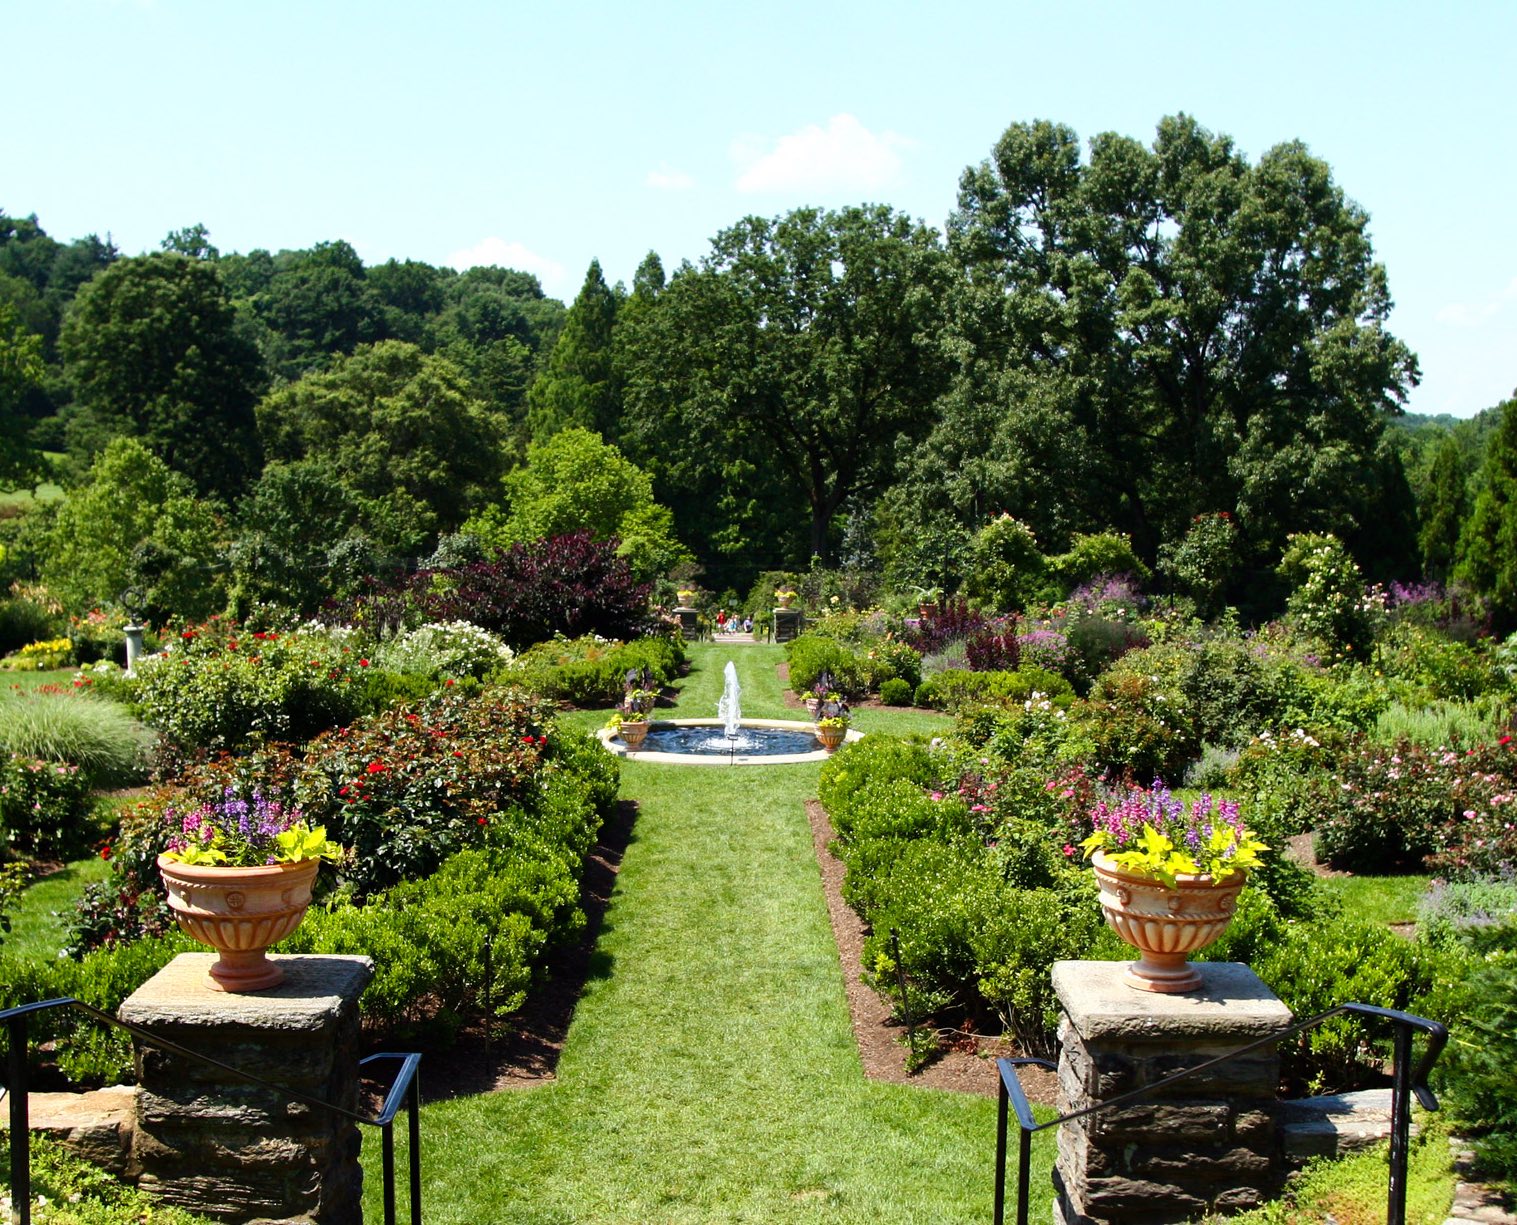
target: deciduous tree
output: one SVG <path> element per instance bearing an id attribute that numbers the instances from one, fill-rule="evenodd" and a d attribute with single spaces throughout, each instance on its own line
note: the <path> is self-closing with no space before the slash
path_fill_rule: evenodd
<path id="1" fill-rule="evenodd" d="M 803 500 L 809 522 L 809 552 L 827 559 L 833 518 L 849 495 L 876 490 L 893 477 L 897 446 L 925 435 L 947 372 L 936 337 L 951 269 L 934 232 L 882 206 L 864 206 L 832 212 L 804 208 L 772 220 L 750 217 L 718 235 L 703 266 L 678 270 L 630 345 L 623 432 L 639 459 L 658 460 L 657 485 L 696 476 L 710 499 L 725 489 L 729 502 L 701 534 L 709 540 L 734 523 L 743 529 L 765 512 L 756 502 Z M 727 547 L 741 550 L 752 538 L 740 530 Z"/>
<path id="2" fill-rule="evenodd" d="M 323 459 L 350 489 L 370 504 L 388 506 L 382 549 L 408 556 L 426 548 L 434 534 L 458 527 L 476 504 L 489 498 L 502 471 L 501 424 L 474 396 L 466 376 L 452 362 L 401 341 L 384 341 L 336 360 L 330 369 L 309 375 L 268 395 L 257 407 L 258 428 L 269 459 L 290 463 L 304 459 Z"/>
<path id="3" fill-rule="evenodd" d="M 1334 182 L 1328 167 L 1297 142 L 1278 145 L 1252 165 L 1223 137 L 1182 115 L 1162 120 L 1152 147 L 1109 132 L 1093 138 L 1085 161 L 1073 130 L 1045 122 L 1012 125 L 984 164 L 965 170 L 948 243 L 967 275 L 955 300 L 952 346 L 962 362 L 942 423 L 916 460 L 913 505 L 924 519 L 946 509 L 969 525 L 1000 509 L 1030 521 L 1044 540 L 1110 527 L 1128 533 L 1149 562 L 1164 542 L 1179 542 L 1196 514 L 1231 508 L 1256 565 L 1276 557 L 1289 531 L 1334 531 L 1352 544 L 1408 500 L 1400 469 L 1380 449 L 1382 428 L 1417 378 L 1415 359 L 1385 328 L 1391 304 L 1383 268 L 1373 260 L 1365 215 Z"/>
<path id="4" fill-rule="evenodd" d="M 70 308 L 59 340 L 66 372 L 77 396 L 77 415 L 70 428 L 77 449 L 88 457 L 114 435 L 132 433 L 203 492 L 227 499 L 240 494 L 261 467 L 253 410 L 264 377 L 257 351 L 242 335 L 215 264 L 173 252 L 118 260 L 81 289 Z"/>

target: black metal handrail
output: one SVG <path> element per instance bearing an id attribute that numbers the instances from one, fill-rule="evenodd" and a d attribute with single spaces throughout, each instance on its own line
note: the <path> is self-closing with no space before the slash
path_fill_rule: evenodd
<path id="1" fill-rule="evenodd" d="M 1390 1020 L 1395 1026 L 1387 1225 L 1405 1225 L 1406 1178 L 1410 1131 L 1410 1098 L 1414 1093 L 1421 1105 L 1430 1111 L 1439 1109 L 1437 1100 L 1426 1079 L 1447 1041 L 1448 1031 L 1441 1023 L 1392 1009 L 1348 1002 L 1257 1040 L 1227 1054 L 1179 1071 L 1162 1080 L 1038 1124 L 1016 1072 L 1018 1066 L 1033 1065 L 1056 1071 L 1056 1065 L 1044 1059 L 1026 1057 L 997 1059 L 1000 1081 L 998 1107 L 994 1225 L 1004 1225 L 1008 1108 L 1015 1109 L 1019 1127 L 1017 1225 L 1028 1225 L 1031 1135 L 1080 1118 L 1115 1109 L 1148 1097 L 1177 1082 L 1199 1074 L 1313 1028 L 1334 1017 L 1350 1013 Z M 1427 1048 L 1415 1069 L 1411 1068 L 1413 1031 L 1420 1030 L 1428 1035 Z"/>
<path id="2" fill-rule="evenodd" d="M 418 1067 L 421 1057 L 419 1053 L 378 1053 L 360 1060 L 360 1067 L 386 1060 L 400 1063 L 379 1114 L 371 1117 L 275 1083 L 156 1034 L 142 1026 L 121 1019 L 69 996 L 0 1010 L 8 1034 L 7 1079 L 10 1120 L 11 1225 L 30 1225 L 31 1199 L 29 1115 L 28 1018 L 34 1013 L 67 1006 L 123 1031 L 163 1051 L 215 1069 L 282 1095 L 287 1099 L 337 1114 L 358 1124 L 381 1129 L 385 1225 L 396 1225 L 393 1121 L 403 1105 L 407 1108 L 409 1147 L 409 1196 L 411 1225 L 421 1225 Z"/>

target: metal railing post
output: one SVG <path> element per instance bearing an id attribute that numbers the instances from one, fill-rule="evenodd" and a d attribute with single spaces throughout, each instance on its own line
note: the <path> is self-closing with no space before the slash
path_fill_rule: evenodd
<path id="1" fill-rule="evenodd" d="M 9 1095 L 11 1225 L 30 1225 L 31 1186 L 30 1182 L 28 1056 L 28 1030 L 27 1017 L 24 1012 L 8 1017 L 7 1088 Z"/>
<path id="2" fill-rule="evenodd" d="M 1389 1171 L 1389 1183 L 1387 1209 L 1387 1225 L 1405 1225 L 1406 1201 L 1410 1130 L 1410 1119 L 1412 1031 L 1410 1026 L 1398 1023 L 1395 1030 Z"/>
<path id="3" fill-rule="evenodd" d="M 1006 1147 L 1009 1105 L 1009 1093 L 1005 1080 L 1000 1078 L 998 1100 L 994 1208 L 993 1225 L 1004 1225 L 1004 1211 L 1006 1172 Z"/>
<path id="4" fill-rule="evenodd" d="M 408 1127 L 411 1225 L 422 1225 L 421 1206 L 420 1128 L 419 1111 L 419 1076 L 413 1075 L 408 1092 Z"/>
<path id="5" fill-rule="evenodd" d="M 1428 1076 L 1449 1039 L 1447 1028 L 1439 1022 L 1385 1007 L 1355 1003 L 1345 1003 L 1256 1040 L 1229 1053 L 1186 1068 L 1159 1081 L 1073 1111 L 1042 1123 L 1036 1123 L 1017 1075 L 1017 1066 L 1033 1063 L 1054 1071 L 1057 1067 L 1045 1060 L 1026 1057 L 997 1060 L 1001 1082 L 997 1119 L 994 1225 L 1004 1225 L 1006 1136 L 1008 1101 L 1017 1113 L 1020 1134 L 1017 1225 L 1027 1225 L 1029 1206 L 1030 1146 L 1032 1134 L 1144 1100 L 1175 1083 L 1222 1066 L 1239 1057 L 1273 1045 L 1286 1038 L 1312 1030 L 1330 1019 L 1344 1014 L 1388 1020 L 1395 1026 L 1387 1225 L 1404 1225 L 1412 1095 L 1428 1111 L 1440 1109 L 1436 1097 L 1428 1086 Z M 1419 1063 L 1413 1067 L 1413 1042 L 1417 1029 L 1427 1035 L 1426 1047 Z"/>
<path id="6" fill-rule="evenodd" d="M 382 1158 L 384 1182 L 383 1191 L 383 1205 L 385 1225 L 396 1225 L 396 1202 L 394 1182 L 394 1150 L 393 1123 L 389 1122 L 382 1127 Z"/>

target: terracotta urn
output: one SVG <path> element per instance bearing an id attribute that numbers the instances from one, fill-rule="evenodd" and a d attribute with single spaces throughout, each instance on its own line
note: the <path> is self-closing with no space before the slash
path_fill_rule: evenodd
<path id="1" fill-rule="evenodd" d="M 818 726 L 815 730 L 815 735 L 827 752 L 833 752 L 842 744 L 847 734 L 847 728 L 840 726 Z"/>
<path id="2" fill-rule="evenodd" d="M 793 594 L 776 594 L 777 606 L 782 609 L 786 609 L 790 608 L 793 600 L 795 598 Z"/>
<path id="3" fill-rule="evenodd" d="M 1092 856 L 1104 917 L 1119 937 L 1139 951 L 1140 959 L 1129 966 L 1124 976 L 1129 985 L 1141 990 L 1164 993 L 1183 993 L 1199 988 L 1203 979 L 1188 961 L 1190 955 L 1208 946 L 1220 936 L 1231 919 L 1248 874 L 1242 869 L 1218 880 L 1208 875 L 1177 877 L 1174 886 L 1117 867 L 1104 851 Z"/>
<path id="4" fill-rule="evenodd" d="M 804 699 L 804 705 L 810 717 L 814 720 L 818 717 L 822 702 L 822 698 L 815 696 L 809 696 Z"/>
<path id="5" fill-rule="evenodd" d="M 270 989 L 284 980 L 283 970 L 265 956 L 269 946 L 285 938 L 298 927 L 311 901 L 311 890 L 320 865 L 319 859 L 251 867 L 230 867 L 222 865 L 187 865 L 160 855 L 157 862 L 168 893 L 168 903 L 182 929 L 194 939 L 215 949 L 220 956 L 210 969 L 211 987 L 239 993 Z"/>
<path id="6" fill-rule="evenodd" d="M 646 738 L 650 726 L 648 720 L 624 721 L 619 723 L 619 736 L 629 749 L 636 749 L 640 747 Z"/>

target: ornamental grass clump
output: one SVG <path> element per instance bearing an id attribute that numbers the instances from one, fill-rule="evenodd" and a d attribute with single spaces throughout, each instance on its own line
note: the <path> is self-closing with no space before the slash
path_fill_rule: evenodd
<path id="1" fill-rule="evenodd" d="M 1150 789 L 1131 788 L 1111 802 L 1104 798 L 1097 801 L 1090 814 L 1095 829 L 1081 844 L 1087 859 L 1100 850 L 1122 871 L 1154 879 L 1173 888 L 1179 875 L 1211 877 L 1217 881 L 1261 864 L 1260 853 L 1269 848 L 1243 825 L 1237 803 L 1203 794 L 1186 806 L 1158 778 Z"/>

